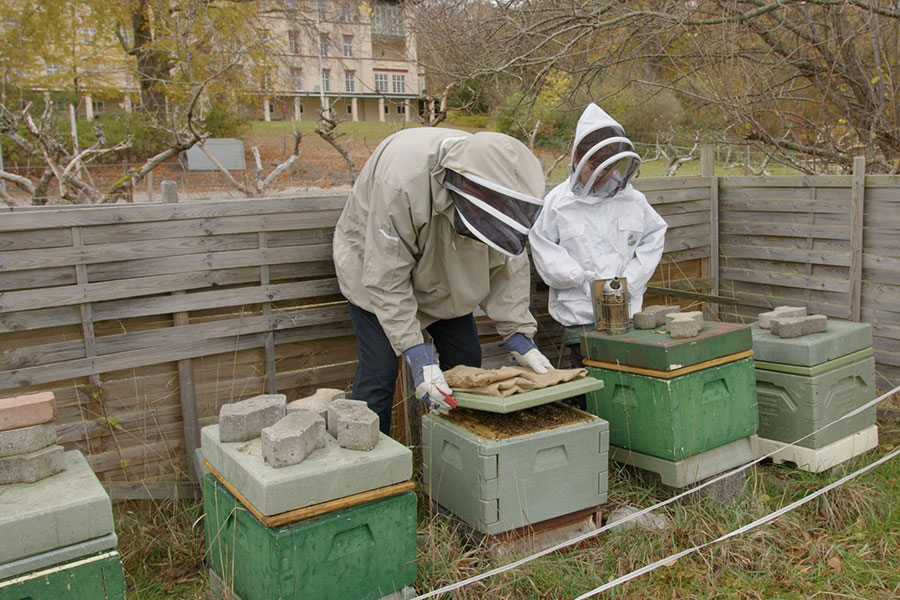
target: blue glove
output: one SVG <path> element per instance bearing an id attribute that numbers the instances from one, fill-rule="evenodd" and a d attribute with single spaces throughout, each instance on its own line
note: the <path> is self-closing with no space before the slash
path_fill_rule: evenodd
<path id="1" fill-rule="evenodd" d="M 500 345 L 505 349 L 511 352 L 514 357 L 521 366 L 531 369 L 537 373 L 546 373 L 553 368 L 550 362 L 537 348 L 532 339 L 527 337 L 521 333 L 516 333 Z"/>
<path id="2" fill-rule="evenodd" d="M 436 412 L 446 415 L 453 406 L 446 399 L 452 395 L 452 390 L 447 383 L 440 369 L 435 347 L 429 343 L 423 343 L 404 350 L 403 355 L 410 368 L 416 391 L 416 396 L 422 399 L 432 412 Z"/>

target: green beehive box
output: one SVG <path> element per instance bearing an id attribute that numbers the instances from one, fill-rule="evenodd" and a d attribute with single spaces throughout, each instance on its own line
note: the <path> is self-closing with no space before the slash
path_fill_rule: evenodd
<path id="1" fill-rule="evenodd" d="M 751 327 L 753 342 L 754 358 L 759 361 L 809 367 L 813 367 L 872 346 L 872 328 L 870 324 L 828 319 L 826 332 L 804 335 L 799 337 L 782 339 L 772 334 L 770 330 L 760 328 L 756 322 Z"/>
<path id="2" fill-rule="evenodd" d="M 578 421 L 557 427 L 500 439 L 488 439 L 457 423 L 438 415 L 428 414 L 422 418 L 423 478 L 425 490 L 430 498 L 479 531 L 488 534 L 496 534 L 603 504 L 607 500 L 608 452 L 608 425 L 604 420 L 573 408 L 557 404 L 561 408 L 572 413 Z"/>
<path id="3" fill-rule="evenodd" d="M 203 504 L 205 510 L 207 562 L 221 580 L 243 600 L 375 600 L 412 584 L 416 581 L 416 495 L 411 491 L 302 520 L 285 526 L 268 528 L 258 520 L 211 474 L 202 477 Z"/>
<path id="4" fill-rule="evenodd" d="M 706 321 L 699 335 L 693 338 L 671 339 L 664 327 L 652 330 L 631 330 L 624 334 L 614 335 L 599 331 L 589 332 L 582 336 L 581 345 L 584 359 L 664 371 L 670 371 L 745 351 L 752 347 L 752 338 L 749 326 L 740 324 Z"/>
<path id="5" fill-rule="evenodd" d="M 757 392 L 759 416 L 759 437 L 767 439 L 796 444 L 805 448 L 818 449 L 876 424 L 876 407 L 872 406 L 856 415 L 841 420 L 817 432 L 816 431 L 875 398 L 875 361 L 872 349 L 868 348 L 812 368 L 805 368 L 761 362 L 756 363 Z"/>
<path id="6" fill-rule="evenodd" d="M 755 372 L 752 358 L 746 358 L 672 378 L 661 378 L 612 370 L 589 367 L 589 375 L 604 380 L 604 388 L 587 395 L 587 410 L 609 421 L 610 445 L 672 461 L 680 460 L 754 434 L 758 423 Z"/>
<path id="7" fill-rule="evenodd" d="M 0 581 L 0 600 L 124 600 L 126 589 L 122 564 L 118 552 L 114 550 L 89 555 L 64 563 Z"/>

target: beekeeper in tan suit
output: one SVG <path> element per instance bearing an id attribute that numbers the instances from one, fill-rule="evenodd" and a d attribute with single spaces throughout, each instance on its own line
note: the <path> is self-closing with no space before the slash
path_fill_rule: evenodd
<path id="1" fill-rule="evenodd" d="M 433 411 L 445 412 L 455 403 L 441 371 L 460 364 L 481 366 L 481 352 L 473 312 L 479 305 L 495 323 L 506 347 L 522 365 L 544 373 L 551 365 L 535 346 L 536 321 L 529 311 L 530 265 L 524 250 L 528 233 L 541 209 L 545 181 L 538 159 L 520 142 L 504 134 L 485 132 L 473 134 L 445 128 L 418 128 L 400 131 L 386 138 L 374 151 L 355 182 L 334 234 L 333 253 L 340 289 L 350 303 L 350 314 L 358 340 L 359 363 L 354 382 L 353 399 L 364 400 L 379 415 L 381 432 L 388 433 L 399 355 L 403 355 L 410 367 L 417 393 Z M 428 330 L 434 344 L 424 342 L 422 329 Z"/>

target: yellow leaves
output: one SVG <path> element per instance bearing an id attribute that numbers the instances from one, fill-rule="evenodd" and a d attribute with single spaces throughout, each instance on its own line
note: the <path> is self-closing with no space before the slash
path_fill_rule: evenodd
<path id="1" fill-rule="evenodd" d="M 877 75 L 870 80 L 870 81 L 873 85 L 878 83 L 880 80 L 880 76 L 877 76 Z"/>

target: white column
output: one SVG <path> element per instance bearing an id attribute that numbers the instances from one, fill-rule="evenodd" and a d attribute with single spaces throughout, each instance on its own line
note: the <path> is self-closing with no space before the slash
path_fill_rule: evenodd
<path id="1" fill-rule="evenodd" d="M 294 98 L 294 121 L 302 121 L 301 103 L 301 98 L 298 96 Z"/>
<path id="2" fill-rule="evenodd" d="M 129 94 L 125 94 L 124 99 L 124 109 L 126 113 L 131 113 L 133 108 L 132 103 L 132 101 Z"/>
<path id="3" fill-rule="evenodd" d="M 263 120 L 266 122 L 270 122 L 271 118 L 269 102 L 269 98 L 264 96 L 263 101 Z"/>
<path id="4" fill-rule="evenodd" d="M 88 121 L 93 121 L 94 117 L 92 98 L 89 94 L 84 96 L 85 108 L 85 116 Z"/>
<path id="5" fill-rule="evenodd" d="M 385 105 L 384 98 L 379 96 L 378 103 L 378 118 L 379 122 L 385 122 L 385 115 L 384 111 Z"/>
<path id="6" fill-rule="evenodd" d="M 351 121 L 355 122 L 359 121 L 358 110 L 358 99 L 355 97 L 351 97 Z"/>
<path id="7" fill-rule="evenodd" d="M 408 122 L 411 120 L 410 117 L 410 100 L 405 98 L 404 103 L 404 121 Z"/>
<path id="8" fill-rule="evenodd" d="M 328 113 L 329 104 L 328 101 L 324 95 L 320 95 L 320 103 L 321 109 L 325 115 L 330 116 Z"/>

